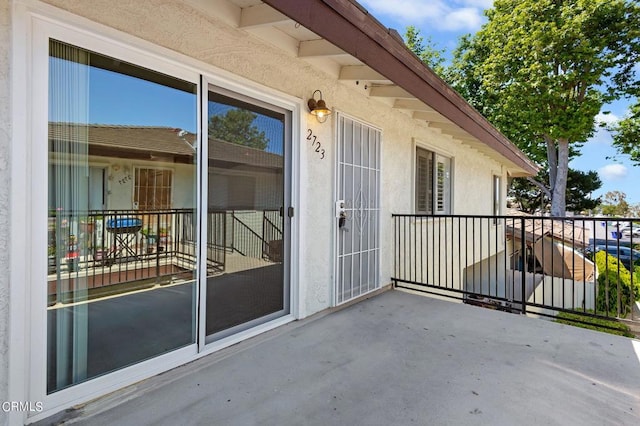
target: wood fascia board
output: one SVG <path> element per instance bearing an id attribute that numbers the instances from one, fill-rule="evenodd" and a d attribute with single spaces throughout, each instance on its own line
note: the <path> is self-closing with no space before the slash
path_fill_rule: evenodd
<path id="1" fill-rule="evenodd" d="M 263 0 L 268 4 L 351 55 L 403 88 L 425 103 L 432 106 L 438 112 L 527 172 L 535 174 L 538 168 L 516 147 L 441 79 L 423 64 L 391 31 L 387 29 L 363 8 L 350 0 L 309 0 L 302 2 L 298 0 Z"/>

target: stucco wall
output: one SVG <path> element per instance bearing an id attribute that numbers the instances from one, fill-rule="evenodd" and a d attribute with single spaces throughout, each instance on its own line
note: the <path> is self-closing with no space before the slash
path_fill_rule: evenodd
<path id="1" fill-rule="evenodd" d="M 426 123 L 413 120 L 408 116 L 366 96 L 364 85 L 339 83 L 335 77 L 288 53 L 263 42 L 244 31 L 231 28 L 214 16 L 206 16 L 186 4 L 155 0 L 118 1 L 116 9 L 112 0 L 46 0 L 51 4 L 186 55 L 305 101 L 315 89 L 321 89 L 330 107 L 366 121 L 382 130 L 382 259 L 381 272 L 383 285 L 389 281 L 392 269 L 393 229 L 390 213 L 412 213 L 413 185 L 412 167 L 414 138 L 454 157 L 454 213 L 473 213 L 491 214 L 492 173 L 501 171 L 500 165 L 481 154 L 429 128 Z M 304 297 L 302 313 L 307 315 L 328 307 L 331 301 L 333 253 L 333 197 L 335 150 L 334 146 L 335 117 L 323 124 L 310 119 L 301 130 L 311 129 L 326 150 L 325 159 L 321 159 L 303 137 L 293 142 L 301 144 L 301 203 L 298 208 L 302 239 L 300 250 L 300 286 Z"/>
<path id="2" fill-rule="evenodd" d="M 10 164 L 9 160 L 10 150 L 10 135 L 11 131 L 10 114 L 10 70 L 9 66 L 11 18 L 9 0 L 0 0 L 0 247 L 6 248 L 10 247 L 9 234 L 9 214 Z M 8 354 L 9 300 L 9 250 L 4 249 L 0 251 L 0 403 L 8 400 Z M 0 410 L 0 425 L 6 424 L 8 420 L 7 415 Z"/>

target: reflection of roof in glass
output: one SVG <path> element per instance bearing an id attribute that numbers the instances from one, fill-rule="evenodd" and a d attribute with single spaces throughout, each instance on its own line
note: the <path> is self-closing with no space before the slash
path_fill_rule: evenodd
<path id="1" fill-rule="evenodd" d="M 140 154 L 159 156 L 192 157 L 195 151 L 191 145 L 195 139 L 195 134 L 176 128 L 149 126 L 130 126 L 91 124 L 87 125 L 49 122 L 49 140 L 70 141 L 82 143 L 89 139 L 89 153 L 95 155 L 124 157 L 117 151 L 137 153 L 135 158 L 144 159 Z M 215 161 L 243 164 L 258 167 L 273 168 L 283 168 L 283 157 L 277 154 L 216 139 L 209 139 L 209 159 Z"/>

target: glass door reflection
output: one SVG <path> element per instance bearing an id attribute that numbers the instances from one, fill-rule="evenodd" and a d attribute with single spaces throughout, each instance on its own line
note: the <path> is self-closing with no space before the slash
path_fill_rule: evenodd
<path id="1" fill-rule="evenodd" d="M 288 113 L 241 96 L 211 88 L 208 95 L 208 203 L 206 329 L 207 343 L 286 314 L 289 308 L 288 291 L 285 278 L 285 259 L 287 231 L 284 215 L 285 193 L 285 147 Z"/>
<path id="2" fill-rule="evenodd" d="M 197 85 L 120 60 L 51 39 L 49 57 L 48 189 L 48 271 L 45 288 L 48 298 L 47 315 L 47 394 L 90 379 L 195 343 L 196 329 L 196 245 Z"/>

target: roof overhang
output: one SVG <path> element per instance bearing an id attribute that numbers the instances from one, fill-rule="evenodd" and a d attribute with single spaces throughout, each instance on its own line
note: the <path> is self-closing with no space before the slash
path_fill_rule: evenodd
<path id="1" fill-rule="evenodd" d="M 522 152 L 407 48 L 397 31 L 385 27 L 354 0 L 183 0 L 193 7 L 288 53 L 335 78 L 338 83 L 352 87 L 359 85 L 359 90 L 370 98 L 406 115 L 439 133 L 444 135 L 501 164 L 511 177 L 537 175 L 538 167 Z"/>
<path id="2" fill-rule="evenodd" d="M 282 14 L 274 16 L 263 15 L 263 20 L 283 23 L 286 16 L 324 39 L 316 41 L 315 46 L 305 42 L 305 49 L 320 49 L 323 42 L 325 51 L 331 47 L 335 50 L 334 54 L 348 54 L 362 62 L 365 66 L 343 66 L 340 72 L 340 79 L 350 78 L 383 83 L 371 88 L 370 96 L 393 98 L 393 107 L 410 111 L 414 118 L 429 122 L 429 126 L 437 129 L 475 148 L 488 148 L 498 153 L 511 163 L 510 174 L 514 176 L 537 175 L 538 167 L 522 152 L 411 52 L 396 31 L 385 27 L 354 0 L 264 0 L 264 2 Z M 392 84 L 384 84 L 385 80 Z"/>

